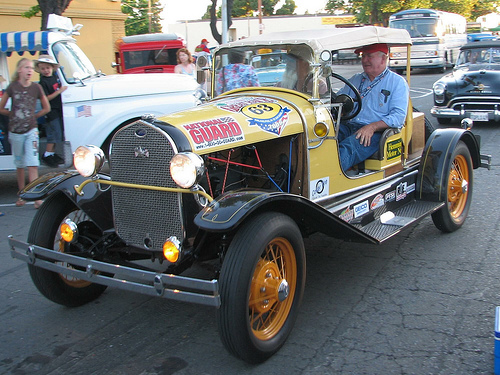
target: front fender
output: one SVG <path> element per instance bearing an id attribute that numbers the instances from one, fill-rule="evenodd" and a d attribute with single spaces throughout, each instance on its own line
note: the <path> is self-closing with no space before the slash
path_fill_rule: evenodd
<path id="1" fill-rule="evenodd" d="M 39 200 L 57 192 L 62 193 L 89 216 L 99 227 L 102 230 L 113 228 L 113 221 L 110 186 L 93 183 L 87 185 L 83 195 L 78 195 L 73 187 L 80 184 L 87 179 L 75 171 L 66 171 L 45 174 L 32 182 L 23 189 L 20 193 L 20 197 L 26 200 Z M 111 179 L 107 175 L 97 175 L 101 179 Z"/>
<path id="2" fill-rule="evenodd" d="M 421 162 L 418 173 L 416 190 L 418 199 L 430 201 L 444 201 L 447 195 L 448 173 L 452 155 L 459 141 L 463 141 L 469 149 L 472 159 L 473 169 L 478 168 L 481 164 L 480 149 L 478 141 L 474 135 L 470 131 L 456 128 L 451 129 L 438 129 L 433 132 L 429 138 L 424 149 Z"/>
<path id="3" fill-rule="evenodd" d="M 194 222 L 200 229 L 211 232 L 229 232 L 234 230 L 249 217 L 264 212 L 280 212 L 292 218 L 304 232 L 321 232 L 338 239 L 352 240 L 369 243 L 378 243 L 358 229 L 311 201 L 301 196 L 278 192 L 247 190 L 239 190 L 222 195 L 213 201 L 195 217 Z"/>

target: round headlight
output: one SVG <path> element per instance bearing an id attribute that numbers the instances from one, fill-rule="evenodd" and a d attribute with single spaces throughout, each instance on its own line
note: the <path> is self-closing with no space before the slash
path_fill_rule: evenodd
<path id="1" fill-rule="evenodd" d="M 76 150 L 73 156 L 73 162 L 76 169 L 82 176 L 87 177 L 93 176 L 99 172 L 103 165 L 105 160 L 104 152 L 98 147 L 91 145 L 85 146 L 79 146 Z"/>
<path id="2" fill-rule="evenodd" d="M 189 188 L 197 182 L 198 178 L 202 176 L 204 169 L 204 164 L 203 160 L 199 155 L 189 152 L 175 154 L 171 160 L 170 165 L 170 172 L 173 179 L 177 185 L 183 188 Z"/>
<path id="3" fill-rule="evenodd" d="M 433 87 L 434 93 L 437 95 L 443 95 L 445 91 L 446 87 L 443 83 L 437 82 L 439 83 L 435 83 Z"/>

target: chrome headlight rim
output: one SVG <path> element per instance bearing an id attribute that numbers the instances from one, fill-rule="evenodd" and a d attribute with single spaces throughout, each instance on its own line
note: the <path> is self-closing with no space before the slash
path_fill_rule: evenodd
<path id="1" fill-rule="evenodd" d="M 439 96 L 444 95 L 444 94 L 446 90 L 446 86 L 445 84 L 441 82 L 438 82 L 434 84 L 433 87 L 434 94 Z"/>
<path id="2" fill-rule="evenodd" d="M 204 162 L 201 156 L 192 152 L 180 152 L 173 156 L 170 162 L 170 173 L 173 180 L 179 187 L 188 189 L 197 184 L 204 172 Z"/>
<path id="3" fill-rule="evenodd" d="M 75 151 L 73 155 L 73 163 L 76 170 L 84 177 L 90 177 L 94 176 L 98 174 L 102 168 L 105 162 L 105 155 L 103 151 L 98 147 L 93 145 L 87 145 L 83 146 L 79 146 Z"/>

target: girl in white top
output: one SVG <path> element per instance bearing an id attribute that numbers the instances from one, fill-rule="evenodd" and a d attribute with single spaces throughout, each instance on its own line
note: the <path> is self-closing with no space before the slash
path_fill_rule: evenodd
<path id="1" fill-rule="evenodd" d="M 196 79 L 196 68 L 193 62 L 193 58 L 187 48 L 181 48 L 176 52 L 178 65 L 176 65 L 174 69 L 174 73 L 183 74 L 189 75 Z"/>

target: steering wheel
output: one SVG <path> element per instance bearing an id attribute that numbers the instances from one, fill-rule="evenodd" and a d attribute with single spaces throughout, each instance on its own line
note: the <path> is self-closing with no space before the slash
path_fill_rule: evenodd
<path id="1" fill-rule="evenodd" d="M 343 94 L 333 97 L 332 103 L 341 103 L 341 120 L 347 120 L 352 119 L 358 115 L 361 109 L 362 105 L 361 96 L 358 90 L 354 85 L 341 75 L 332 72 L 331 77 L 341 81 L 347 85 L 354 93 L 354 98 L 350 97 L 349 95 Z M 354 104 L 357 103 L 357 107 L 353 112 Z M 347 108 L 347 112 L 343 111 Z M 334 93 L 331 94 L 335 95 Z"/>

